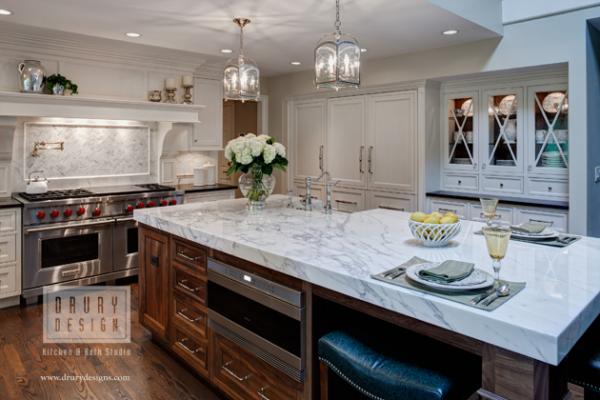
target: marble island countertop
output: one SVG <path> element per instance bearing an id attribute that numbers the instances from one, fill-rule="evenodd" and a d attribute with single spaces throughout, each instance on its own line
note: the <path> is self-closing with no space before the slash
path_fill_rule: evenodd
<path id="1" fill-rule="evenodd" d="M 447 248 L 425 248 L 412 238 L 407 223 L 409 214 L 396 211 L 377 209 L 350 214 L 340 213 L 326 215 L 319 211 L 308 212 L 286 207 L 290 200 L 284 196 L 272 196 L 266 209 L 256 214 L 248 213 L 243 199 L 190 204 L 166 208 L 136 210 L 134 216 L 139 222 L 309 282 L 455 332 L 555 365 L 560 362 L 600 312 L 600 239 L 585 238 L 563 249 L 511 241 L 507 257 L 503 262 L 501 277 L 513 281 L 523 281 L 528 284 L 523 291 L 494 311 L 483 311 L 431 295 L 374 280 L 370 276 L 397 266 L 414 256 L 434 261 L 451 259 L 474 262 L 477 267 L 493 273 L 483 236 L 473 234 L 482 224 L 463 220 L 462 231 Z"/>

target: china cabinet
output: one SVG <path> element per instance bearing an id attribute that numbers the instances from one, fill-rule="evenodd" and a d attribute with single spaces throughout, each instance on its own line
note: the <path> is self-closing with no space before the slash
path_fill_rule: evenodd
<path id="1" fill-rule="evenodd" d="M 455 82 L 442 88 L 441 101 L 441 155 L 442 159 L 441 180 L 441 189 L 460 192 L 518 196 L 534 200 L 541 199 L 568 200 L 568 177 L 569 147 L 567 82 L 565 75 L 540 76 L 532 75 L 500 79 L 496 82 L 478 81 Z"/>
<path id="2" fill-rule="evenodd" d="M 194 124 L 190 137 L 190 150 L 194 151 L 211 150 L 220 150 L 223 146 L 223 100 L 223 86 L 220 80 L 201 79 L 196 78 L 194 88 L 194 102 L 198 104 L 204 104 L 205 108 L 200 113 L 202 123 Z"/>

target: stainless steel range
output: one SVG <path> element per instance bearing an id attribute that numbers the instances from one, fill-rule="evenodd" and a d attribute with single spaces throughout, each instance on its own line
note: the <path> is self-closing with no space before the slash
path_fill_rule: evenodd
<path id="1" fill-rule="evenodd" d="M 137 253 L 138 247 L 137 225 L 131 216 L 135 208 L 171 206 L 182 202 L 182 196 L 176 192 L 174 188 L 155 184 L 146 185 L 105 187 L 98 188 L 51 191 L 41 194 L 18 193 L 14 197 L 24 204 L 23 219 L 23 296 L 28 302 L 37 301 L 37 296 L 41 294 L 44 286 L 51 285 L 58 290 L 61 285 L 84 285 L 108 281 L 123 277 L 136 275 L 138 271 Z"/>

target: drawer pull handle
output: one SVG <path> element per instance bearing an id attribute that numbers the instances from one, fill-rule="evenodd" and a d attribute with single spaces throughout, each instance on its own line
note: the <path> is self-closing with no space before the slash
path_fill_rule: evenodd
<path id="1" fill-rule="evenodd" d="M 462 181 L 460 180 L 458 180 L 458 185 L 461 185 L 462 183 Z"/>
<path id="2" fill-rule="evenodd" d="M 61 271 L 61 275 L 62 277 L 66 277 L 71 276 L 78 275 L 80 271 L 79 268 L 77 268 L 69 270 Z"/>
<path id="3" fill-rule="evenodd" d="M 345 200 L 341 200 L 337 199 L 336 202 L 341 204 L 352 205 L 357 206 L 358 204 L 359 203 Z"/>
<path id="4" fill-rule="evenodd" d="M 231 360 L 222 365 L 222 369 L 227 373 L 238 381 L 243 382 L 247 380 L 251 377 L 251 374 L 246 374 L 245 376 L 241 376 L 229 368 L 233 362 L 233 360 Z"/>
<path id="5" fill-rule="evenodd" d="M 200 288 L 198 287 L 193 288 L 187 285 L 188 279 L 178 280 L 177 285 L 179 286 L 187 291 L 188 291 L 192 293 L 196 293 L 200 291 Z"/>
<path id="6" fill-rule="evenodd" d="M 186 342 L 190 339 L 186 338 L 181 338 L 183 339 L 179 339 L 178 342 L 180 345 L 182 347 L 187 351 L 193 355 L 194 355 L 201 351 L 201 348 L 199 347 L 196 349 L 195 350 L 190 348 L 186 345 Z"/>
<path id="7" fill-rule="evenodd" d="M 551 192 L 552 191 L 552 187 L 550 185 L 548 188 L 548 192 Z"/>
<path id="8" fill-rule="evenodd" d="M 529 222 L 534 223 L 540 223 L 546 225 L 551 226 L 553 225 L 553 221 L 548 221 L 536 219 L 531 219 L 530 217 Z"/>
<path id="9" fill-rule="evenodd" d="M 439 207 L 438 212 L 443 213 L 452 213 L 457 214 L 457 210 L 450 209 L 444 208 L 440 208 Z"/>
<path id="10" fill-rule="evenodd" d="M 399 208 L 391 206 L 381 205 L 379 205 L 379 208 L 382 209 L 390 210 L 401 211 L 405 211 L 405 208 Z"/>
<path id="11" fill-rule="evenodd" d="M 158 267 L 159 265 L 159 257 L 157 256 L 151 256 L 150 260 L 150 264 L 155 267 Z"/>
<path id="12" fill-rule="evenodd" d="M 265 400 L 270 400 L 270 398 L 265 395 L 265 393 L 268 388 L 269 387 L 261 387 L 257 392 L 258 395 L 260 399 Z"/>
<path id="13" fill-rule="evenodd" d="M 176 255 L 184 259 L 191 262 L 195 262 L 199 260 L 200 258 L 200 256 L 193 257 L 186 254 L 185 253 L 183 250 L 177 251 Z"/>
<path id="14" fill-rule="evenodd" d="M 185 313 L 187 310 L 187 308 L 183 308 L 183 309 L 177 311 L 177 315 L 181 316 L 181 317 L 190 322 L 195 323 L 201 320 L 202 319 L 201 317 L 193 318 L 190 317 L 186 314 Z"/>
<path id="15" fill-rule="evenodd" d="M 501 183 L 499 184 L 500 188 L 503 188 L 505 186 L 503 185 L 505 184 Z"/>

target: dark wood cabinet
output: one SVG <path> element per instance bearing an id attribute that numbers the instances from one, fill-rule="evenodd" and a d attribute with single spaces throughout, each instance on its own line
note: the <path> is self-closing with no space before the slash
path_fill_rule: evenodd
<path id="1" fill-rule="evenodd" d="M 140 323 L 152 332 L 154 338 L 165 342 L 167 341 L 169 313 L 169 273 L 170 269 L 169 250 L 169 236 L 147 228 L 140 228 L 139 236 L 140 292 Z"/>

